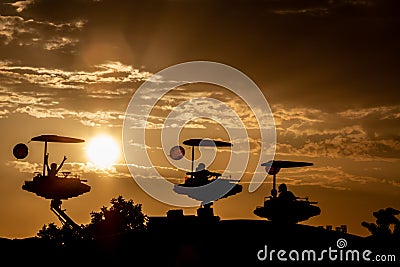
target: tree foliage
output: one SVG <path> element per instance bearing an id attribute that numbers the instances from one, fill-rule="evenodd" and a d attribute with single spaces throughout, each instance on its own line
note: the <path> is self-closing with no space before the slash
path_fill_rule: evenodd
<path id="1" fill-rule="evenodd" d="M 64 246 L 76 241 L 78 241 L 86 238 L 83 234 L 82 232 L 78 232 L 66 225 L 61 225 L 63 226 L 59 227 L 53 223 L 49 223 L 48 225 L 44 225 L 41 230 L 37 233 L 37 237 L 41 238 L 43 240 L 51 242 L 52 244 L 60 246 Z"/>
<path id="2" fill-rule="evenodd" d="M 140 231 L 145 231 L 148 219 L 148 218 L 142 211 L 142 204 L 136 204 L 131 200 L 125 200 L 122 196 L 118 196 L 118 198 L 114 198 L 110 200 L 111 206 L 110 208 L 103 206 L 100 210 L 100 212 L 91 212 L 91 223 L 87 225 L 87 229 L 95 236 L 101 236 L 113 234 L 119 234 L 130 233 Z"/>
<path id="3" fill-rule="evenodd" d="M 53 242 L 61 245 L 70 241 L 74 241 L 87 238 L 89 236 L 92 238 L 103 237 L 108 235 L 125 234 L 147 230 L 146 229 L 148 218 L 142 211 L 142 204 L 134 204 L 133 200 L 125 200 L 121 195 L 116 198 L 110 199 L 111 207 L 102 207 L 99 212 L 91 212 L 91 222 L 86 225 L 82 225 L 82 231 L 78 233 L 66 225 L 59 227 L 53 223 L 49 223 L 48 225 L 44 225 L 37 235 L 39 238 Z M 88 235 L 82 235 L 82 233 L 86 233 Z"/>

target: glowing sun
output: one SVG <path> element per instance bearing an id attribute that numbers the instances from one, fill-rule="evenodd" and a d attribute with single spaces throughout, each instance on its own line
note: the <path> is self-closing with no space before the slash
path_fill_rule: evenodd
<path id="1" fill-rule="evenodd" d="M 87 154 L 91 162 L 97 167 L 102 169 L 109 168 L 114 164 L 115 164 L 118 158 L 119 154 L 119 146 L 112 137 L 108 136 L 97 136 L 90 140 L 87 147 Z"/>

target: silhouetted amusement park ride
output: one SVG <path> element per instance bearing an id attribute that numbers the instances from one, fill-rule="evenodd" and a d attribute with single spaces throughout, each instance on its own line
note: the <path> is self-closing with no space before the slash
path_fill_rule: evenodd
<path id="1" fill-rule="evenodd" d="M 205 163 L 199 163 L 195 171 L 194 168 L 194 155 L 195 147 L 230 147 L 233 145 L 229 142 L 207 139 L 196 138 L 183 141 L 183 144 L 191 147 L 191 171 L 186 173 L 185 182 L 174 186 L 174 192 L 188 196 L 193 199 L 201 201 L 201 205 L 197 212 L 198 216 L 209 216 L 213 217 L 213 212 L 212 205 L 214 201 L 234 195 L 242 191 L 242 185 L 238 184 L 238 180 L 234 180 L 228 177 L 223 177 L 221 173 L 216 172 L 212 172 L 206 169 Z M 184 149 L 180 146 L 178 146 L 181 150 L 184 154 Z M 215 183 L 214 187 L 210 187 L 211 183 Z M 202 189 L 197 189 L 202 186 Z"/>
<path id="2" fill-rule="evenodd" d="M 85 140 L 70 137 L 54 135 L 41 135 L 32 138 L 30 141 L 44 142 L 43 171 L 41 172 L 35 172 L 32 180 L 26 182 L 22 185 L 22 189 L 36 194 L 38 196 L 51 200 L 50 206 L 52 210 L 63 224 L 68 226 L 73 229 L 80 231 L 81 229 L 61 208 L 62 200 L 67 200 L 67 199 L 79 196 L 90 191 L 90 185 L 85 184 L 86 180 L 82 180 L 76 175 L 72 176 L 70 172 L 65 172 L 60 170 L 67 158 L 65 156 L 58 168 L 56 163 L 48 163 L 49 154 L 47 152 L 48 143 L 81 143 Z M 13 152 L 14 156 L 18 159 L 24 159 L 28 154 L 28 148 L 24 143 L 19 143 L 14 147 Z"/>
<path id="3" fill-rule="evenodd" d="M 276 188 L 276 176 L 282 168 L 289 168 L 310 166 L 314 163 L 293 161 L 271 160 L 267 162 L 260 165 L 264 166 L 269 175 L 273 175 L 273 182 L 270 196 L 265 197 L 263 206 L 256 207 L 256 209 L 252 212 L 259 217 L 266 218 L 274 222 L 283 223 L 296 223 L 307 220 L 312 217 L 319 215 L 321 211 L 319 207 L 314 205 L 318 202 L 312 202 L 305 198 L 296 197 L 293 193 L 287 190 L 286 184 L 279 185 L 278 192 Z"/>
<path id="4" fill-rule="evenodd" d="M 197 211 L 199 215 L 213 216 L 213 211 L 211 206 L 214 201 L 234 195 L 242 191 L 242 185 L 238 184 L 238 180 L 222 177 L 220 173 L 210 171 L 206 169 L 204 164 L 200 163 L 194 171 L 194 146 L 223 147 L 232 147 L 231 143 L 222 141 L 206 139 L 188 139 L 182 143 L 191 147 L 191 172 L 187 172 L 184 183 L 175 186 L 174 191 L 179 194 L 184 194 L 192 198 L 202 202 L 201 207 Z M 288 191 L 285 184 L 279 185 L 279 196 L 276 187 L 276 176 L 282 168 L 289 168 L 310 166 L 314 163 L 295 161 L 272 160 L 262 164 L 265 168 L 269 175 L 273 175 L 273 187 L 271 191 L 271 195 L 264 199 L 264 205 L 256 208 L 253 212 L 256 215 L 274 222 L 283 223 L 296 223 L 307 220 L 312 217 L 319 215 L 321 211 L 316 202 L 309 201 L 308 198 L 295 197 L 292 192 Z M 217 197 L 210 192 L 194 190 L 193 189 L 206 186 L 214 182 L 220 182 L 221 188 L 225 188 L 226 193 Z M 184 149 L 179 145 L 179 150 L 181 153 L 180 159 L 184 154 Z"/>

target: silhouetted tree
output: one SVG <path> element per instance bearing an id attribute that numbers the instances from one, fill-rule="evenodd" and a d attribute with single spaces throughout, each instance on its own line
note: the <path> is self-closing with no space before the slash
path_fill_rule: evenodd
<path id="1" fill-rule="evenodd" d="M 100 210 L 100 212 L 91 212 L 91 223 L 85 227 L 94 237 L 99 237 L 108 235 L 132 233 L 135 232 L 144 231 L 148 222 L 148 218 L 142 211 L 142 204 L 134 204 L 133 200 L 125 200 L 121 195 L 117 198 L 114 198 L 109 202 L 113 205 L 109 208 L 103 206 Z"/>
<path id="2" fill-rule="evenodd" d="M 48 241 L 55 245 L 64 246 L 65 246 L 73 242 L 78 241 L 84 239 L 84 237 L 81 233 L 77 232 L 69 227 L 65 225 L 59 227 L 53 223 L 49 223 L 48 225 L 44 225 L 41 230 L 40 229 L 36 236 L 46 241 Z"/>
<path id="3" fill-rule="evenodd" d="M 400 220 L 395 216 L 400 214 L 399 210 L 390 207 L 385 209 L 381 209 L 373 213 L 373 215 L 376 219 L 376 223 L 369 223 L 364 221 L 360 224 L 367 228 L 371 233 L 373 237 L 382 238 L 395 238 L 400 240 Z"/>
<path id="4" fill-rule="evenodd" d="M 62 230 L 54 223 L 50 223 L 47 225 L 43 225 L 42 229 L 37 233 L 37 236 L 45 240 L 59 242 L 61 243 Z"/>

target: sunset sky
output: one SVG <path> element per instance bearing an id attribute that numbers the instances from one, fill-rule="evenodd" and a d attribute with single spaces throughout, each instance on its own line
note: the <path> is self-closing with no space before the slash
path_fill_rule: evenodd
<path id="1" fill-rule="evenodd" d="M 33 0 L 19 1 L 3 0 L 0 4 L 0 136 L 0 237 L 19 238 L 34 236 L 42 226 L 51 222 L 60 223 L 50 209 L 50 201 L 21 189 L 22 184 L 42 168 L 43 143 L 29 141 L 32 137 L 43 134 L 55 134 L 85 139 L 85 144 L 49 144 L 50 161 L 60 163 L 64 155 L 68 157 L 63 169 L 79 172 L 91 187 L 91 192 L 62 202 L 64 209 L 79 224 L 90 223 L 90 213 L 110 204 L 111 199 L 120 195 L 142 205 L 144 213 L 150 216 L 163 216 L 167 210 L 177 208 L 160 202 L 148 195 L 137 185 L 127 167 L 123 153 L 122 136 L 125 113 L 132 97 L 141 84 L 154 74 L 175 64 L 198 60 L 219 62 L 240 70 L 256 83 L 270 105 L 276 127 L 276 159 L 313 162 L 314 166 L 282 170 L 278 175 L 278 183 L 285 182 L 295 194 L 318 202 L 322 214 L 302 223 L 312 225 L 347 225 L 350 233 L 365 236 L 370 233 L 360 225 L 362 221 L 375 222 L 372 212 L 385 207 L 400 208 L 400 66 L 400 6 L 397 0 L 303 0 L 147 0 L 139 1 L 117 0 Z M 178 88 L 163 98 L 151 114 L 148 125 L 153 126 L 163 121 L 175 105 L 193 98 L 212 97 L 230 105 L 250 130 L 252 122 L 249 110 L 238 97 L 230 94 L 222 88 L 202 84 Z M 260 219 L 252 213 L 270 193 L 272 179 L 268 176 L 263 185 L 254 192 L 248 192 L 249 172 L 242 177 L 243 193 L 214 202 L 214 213 L 224 219 Z M 184 181 L 185 171 L 172 168 L 161 154 L 160 127 L 150 127 L 146 133 L 150 142 L 146 144 L 156 168 L 168 179 L 178 183 Z M 100 136 L 109 136 L 118 144 L 116 157 L 107 168 L 102 168 L 88 152 L 91 141 Z M 228 139 L 226 133 L 213 121 L 193 120 L 182 133 L 182 140 L 199 137 Z M 253 158 L 257 158 L 259 133 L 249 135 L 251 154 L 248 172 L 255 168 Z M 30 153 L 25 159 L 17 160 L 11 152 L 16 143 L 26 143 Z M 228 172 L 222 150 L 212 168 Z M 216 116 L 220 116 L 220 109 L 199 107 Z M 195 214 L 197 208 L 184 208 L 184 214 Z"/>

